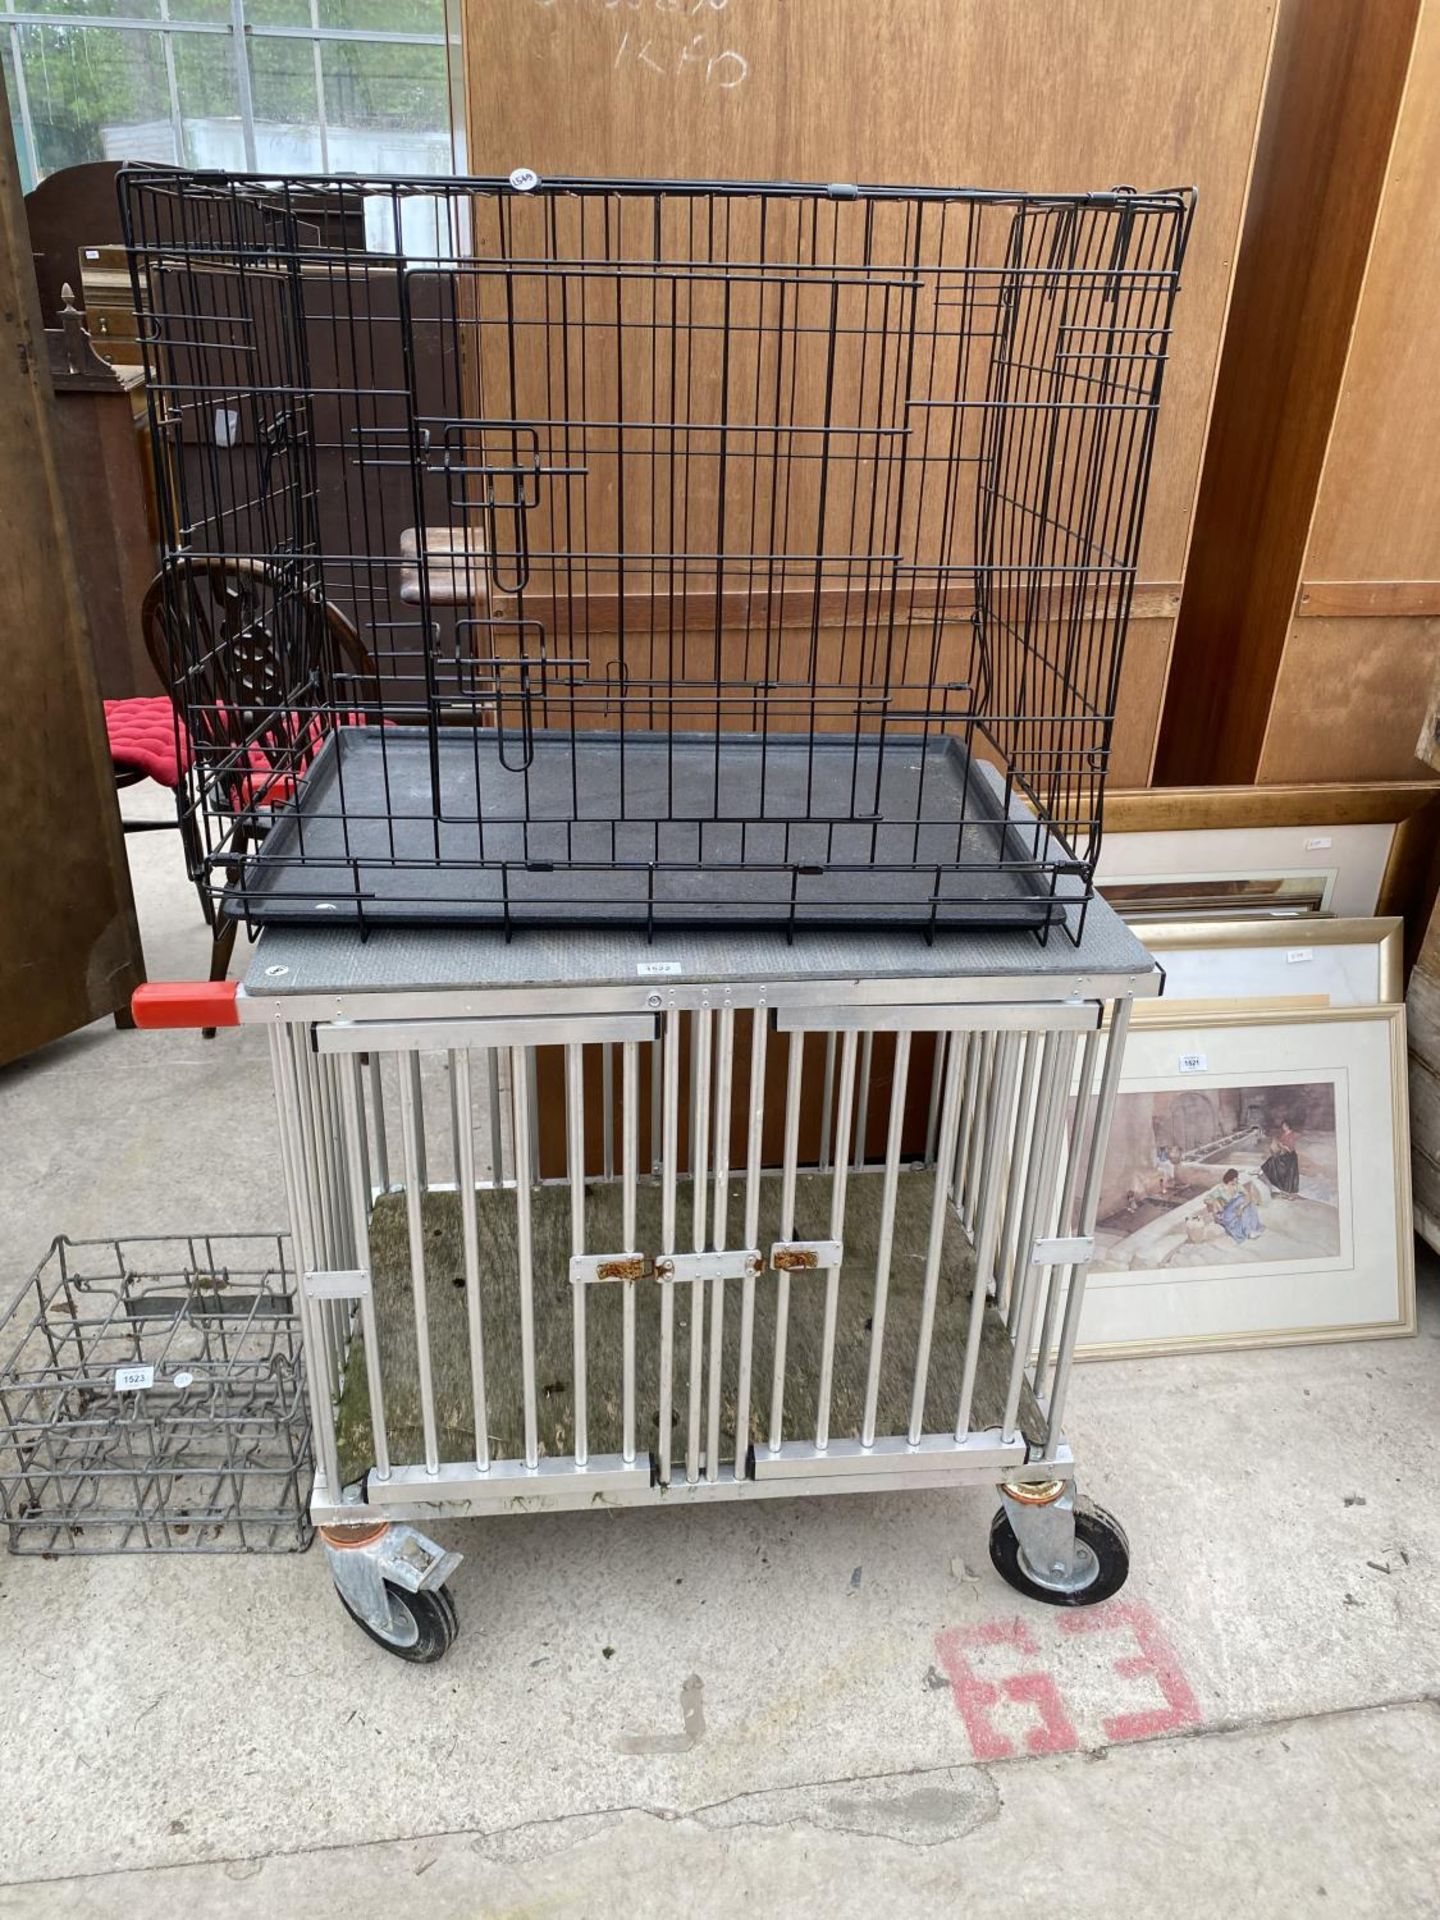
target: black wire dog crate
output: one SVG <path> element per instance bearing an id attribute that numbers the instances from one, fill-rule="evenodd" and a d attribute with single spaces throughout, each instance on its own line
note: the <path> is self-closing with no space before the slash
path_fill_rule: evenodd
<path id="1" fill-rule="evenodd" d="M 1194 199 L 1185 191 L 1050 195 L 824 186 L 577 181 L 285 179 L 133 169 L 121 186 L 147 369 L 164 537 L 162 629 L 190 753 L 184 794 L 201 888 L 250 923 L 305 922 L 708 924 L 717 914 L 757 925 L 1079 926 L 1098 848 L 1104 779 L 1174 297 Z"/>

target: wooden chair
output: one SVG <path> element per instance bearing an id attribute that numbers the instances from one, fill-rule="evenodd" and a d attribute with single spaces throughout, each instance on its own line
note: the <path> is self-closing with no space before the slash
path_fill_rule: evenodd
<path id="1" fill-rule="evenodd" d="M 249 754 L 251 770 L 236 777 L 248 789 L 234 796 L 239 820 L 225 875 L 232 885 L 240 879 L 248 837 L 242 810 L 254 801 L 253 782 L 263 779 L 264 748 L 245 747 L 255 736 L 258 718 L 286 711 L 288 684 L 278 650 L 274 619 L 278 595 L 294 593 L 268 564 L 246 558 L 189 559 L 152 579 L 141 606 L 143 640 L 168 697 L 105 702 L 117 788 L 151 777 L 175 792 L 179 830 L 191 875 L 200 873 L 204 856 L 197 820 L 197 803 L 185 788 L 197 755 Z M 315 599 L 315 652 L 329 640 L 333 660 L 355 685 L 354 707 L 360 712 L 379 701 L 377 670 L 353 623 L 327 600 Z M 239 925 L 207 892 L 201 896 L 212 937 L 210 979 L 226 978 Z M 146 831 L 168 823 L 127 821 L 125 831 Z M 294 738 L 284 743 L 293 759 Z"/>

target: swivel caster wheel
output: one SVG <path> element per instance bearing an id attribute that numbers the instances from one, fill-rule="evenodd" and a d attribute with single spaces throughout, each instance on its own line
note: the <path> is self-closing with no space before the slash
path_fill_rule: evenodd
<path id="1" fill-rule="evenodd" d="M 989 1539 L 990 1559 L 1001 1576 L 1017 1592 L 1047 1605 L 1074 1607 L 1095 1605 L 1109 1598 L 1122 1588 L 1129 1574 L 1129 1549 L 1126 1534 L 1114 1517 L 1082 1495 L 1073 1499 L 1074 1545 L 1069 1557 L 1038 1564 L 1028 1554 L 1005 1507 L 993 1519 Z M 1017 1516 L 1024 1532 L 1030 1517 L 1023 1510 Z M 1031 1551 L 1034 1555 L 1040 1543 L 1032 1539 Z"/>
<path id="2" fill-rule="evenodd" d="M 377 1646 L 412 1664 L 433 1664 L 443 1657 L 458 1635 L 458 1612 L 445 1585 L 461 1564 L 461 1555 L 443 1549 L 406 1522 L 391 1522 L 357 1511 L 356 1519 L 332 1522 L 318 1529 L 336 1591 L 345 1610 Z"/>
<path id="3" fill-rule="evenodd" d="M 458 1617 L 454 1601 L 444 1586 L 412 1593 L 387 1581 L 384 1589 L 390 1616 L 383 1628 L 362 1616 L 337 1587 L 337 1594 L 346 1611 L 368 1637 L 386 1651 L 412 1664 L 431 1664 L 441 1660 L 458 1635 Z"/>

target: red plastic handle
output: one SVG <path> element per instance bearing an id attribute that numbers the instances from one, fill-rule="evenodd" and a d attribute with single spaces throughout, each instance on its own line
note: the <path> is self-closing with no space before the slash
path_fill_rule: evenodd
<path id="1" fill-rule="evenodd" d="M 236 981 L 149 983 L 136 988 L 132 996 L 131 1009 L 136 1028 L 145 1029 L 197 1029 L 239 1025 Z"/>

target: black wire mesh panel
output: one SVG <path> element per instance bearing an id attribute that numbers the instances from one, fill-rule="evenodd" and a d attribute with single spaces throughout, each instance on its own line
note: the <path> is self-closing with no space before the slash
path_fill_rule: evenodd
<path id="1" fill-rule="evenodd" d="M 137 1552 L 293 1552 L 308 1546 L 312 1447 L 300 1333 L 285 1235 L 172 1235 L 153 1239 L 57 1240 L 0 1325 L 0 1511 L 12 1553 L 50 1555 Z"/>
<path id="2" fill-rule="evenodd" d="M 593 182 L 288 180 L 139 170 L 122 187 L 145 348 L 165 537 L 163 628 L 192 751 L 184 803 L 195 814 L 200 883 L 251 920 L 687 922 L 1017 924 L 1045 932 L 1090 894 L 1116 691 L 1174 297 L 1192 208 L 1187 191 L 1054 196 L 862 188 Z"/>

